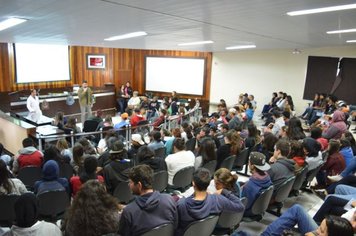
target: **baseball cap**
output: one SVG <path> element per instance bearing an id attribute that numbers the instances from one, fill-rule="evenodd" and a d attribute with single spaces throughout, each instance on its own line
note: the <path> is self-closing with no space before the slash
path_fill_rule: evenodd
<path id="1" fill-rule="evenodd" d="M 266 158 L 264 154 L 257 152 L 251 152 L 250 155 L 249 160 L 250 158 L 250 163 L 256 167 L 258 169 L 262 171 L 266 171 L 270 169 L 270 165 L 266 162 Z"/>
<path id="2" fill-rule="evenodd" d="M 142 139 L 142 136 L 139 134 L 132 134 L 131 140 L 134 141 L 135 141 L 141 145 L 144 145 L 145 144 Z"/>
<path id="3" fill-rule="evenodd" d="M 115 154 L 123 152 L 124 148 L 124 146 L 123 142 L 119 141 L 115 141 L 113 144 L 112 149 L 108 152 L 111 154 Z"/>
<path id="4" fill-rule="evenodd" d="M 126 113 L 121 114 L 121 118 L 123 119 L 127 119 L 128 117 L 128 113 L 124 112 Z"/>

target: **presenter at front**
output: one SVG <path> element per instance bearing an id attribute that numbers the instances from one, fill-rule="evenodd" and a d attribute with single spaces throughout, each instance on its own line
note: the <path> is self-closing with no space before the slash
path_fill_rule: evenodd
<path id="1" fill-rule="evenodd" d="M 42 117 L 42 113 L 40 109 L 39 96 L 38 98 L 36 89 L 32 89 L 31 91 L 31 95 L 28 97 L 27 102 L 27 108 L 29 112 L 27 118 L 35 122 L 39 122 L 41 115 Z"/>
<path id="2" fill-rule="evenodd" d="M 85 120 L 90 116 L 92 115 L 92 109 L 91 111 L 92 103 L 92 96 L 93 94 L 91 89 L 88 85 L 87 81 L 83 81 L 83 83 L 81 87 L 78 91 L 79 102 L 81 111 L 81 121 L 84 125 Z"/>

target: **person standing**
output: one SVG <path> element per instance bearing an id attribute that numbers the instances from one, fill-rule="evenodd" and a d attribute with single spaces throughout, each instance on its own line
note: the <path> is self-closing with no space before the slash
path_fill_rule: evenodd
<path id="1" fill-rule="evenodd" d="M 92 103 L 92 95 L 93 93 L 90 87 L 88 87 L 88 84 L 86 80 L 84 80 L 82 84 L 82 86 L 78 91 L 79 102 L 80 106 L 81 114 L 81 122 L 84 123 L 87 118 L 92 115 L 92 109 L 91 111 Z"/>
<path id="2" fill-rule="evenodd" d="M 40 118 L 42 114 L 40 107 L 39 98 L 37 95 L 37 93 L 36 89 L 32 89 L 31 91 L 31 95 L 28 97 L 27 102 L 27 108 L 29 112 L 27 118 L 35 122 L 37 122 Z"/>

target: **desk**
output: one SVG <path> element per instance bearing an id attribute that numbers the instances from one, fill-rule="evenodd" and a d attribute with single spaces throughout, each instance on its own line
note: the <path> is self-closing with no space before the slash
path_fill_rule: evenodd
<path id="1" fill-rule="evenodd" d="M 39 135 L 44 136 L 57 135 L 64 134 L 65 132 L 57 127 L 52 125 L 44 125 L 36 128 L 36 134 Z"/>
<path id="2" fill-rule="evenodd" d="M 52 123 L 53 119 L 48 117 L 44 115 L 41 115 L 40 119 L 37 121 L 31 120 L 28 116 L 29 112 L 27 111 L 23 111 L 25 112 L 10 112 L 10 115 L 25 121 L 28 123 L 33 124 L 31 125 L 37 126 L 50 125 Z"/>

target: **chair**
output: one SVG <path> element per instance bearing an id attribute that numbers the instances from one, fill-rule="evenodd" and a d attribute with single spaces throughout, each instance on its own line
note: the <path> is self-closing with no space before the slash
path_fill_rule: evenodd
<path id="1" fill-rule="evenodd" d="M 125 182 L 120 182 L 116 187 L 114 191 L 113 196 L 117 198 L 121 204 L 122 203 L 126 204 L 128 203 L 135 198 L 134 197 L 132 194 L 128 184 L 128 181 L 123 181 Z"/>
<path id="2" fill-rule="evenodd" d="M 98 121 L 94 120 L 86 120 L 83 125 L 83 132 L 93 132 L 97 130 L 99 123 Z"/>
<path id="3" fill-rule="evenodd" d="M 236 155 L 232 155 L 228 157 L 222 161 L 220 168 L 225 168 L 231 170 L 232 170 L 232 168 L 236 158 Z"/>
<path id="4" fill-rule="evenodd" d="M 142 236 L 173 236 L 174 232 L 174 228 L 173 224 L 165 224 L 158 226 L 141 235 Z"/>
<path id="5" fill-rule="evenodd" d="M 64 212 L 65 212 L 66 208 L 70 206 L 70 199 L 68 193 L 65 191 L 48 191 L 37 195 L 38 203 L 38 210 L 40 218 L 51 219 L 49 220 L 54 221 L 62 218 Z"/>
<path id="6" fill-rule="evenodd" d="M 247 175 L 248 168 L 247 167 L 249 158 L 249 154 L 250 154 L 249 148 L 246 148 L 240 152 L 237 156 L 234 163 L 233 168 L 233 169 L 237 168 L 235 169 L 239 170 L 239 171 L 243 169 L 243 165 L 244 167 L 246 164 L 245 173 L 243 174 Z"/>
<path id="7" fill-rule="evenodd" d="M 192 138 L 188 140 L 185 145 L 186 146 L 186 150 L 190 150 L 190 151 L 194 152 L 196 144 L 196 138 Z"/>
<path id="8" fill-rule="evenodd" d="M 149 133 L 150 131 L 149 122 L 148 120 L 142 120 L 138 122 L 136 128 L 135 132 L 142 133 L 142 134 Z"/>
<path id="9" fill-rule="evenodd" d="M 165 147 L 160 147 L 162 148 L 159 148 L 154 151 L 155 155 L 155 157 L 157 157 L 162 158 L 162 159 L 166 157 L 166 151 Z"/>
<path id="10" fill-rule="evenodd" d="M 208 162 L 203 165 L 202 167 L 208 169 L 212 177 L 213 178 L 215 171 L 217 163 L 217 161 L 216 160 L 212 160 Z"/>
<path id="11" fill-rule="evenodd" d="M 24 184 L 28 190 L 33 190 L 35 182 L 42 179 L 42 169 L 36 166 L 27 166 L 23 168 L 22 168 L 19 170 L 17 178 L 21 180 Z"/>
<path id="12" fill-rule="evenodd" d="M 183 236 L 210 236 L 212 233 L 218 221 L 219 217 L 218 215 L 211 215 L 213 216 L 208 216 L 208 217 L 191 223 L 186 229 Z"/>
<path id="13" fill-rule="evenodd" d="M 219 219 L 217 225 L 214 230 L 213 235 L 224 235 L 226 234 L 231 235 L 236 228 L 237 228 L 243 217 L 244 211 L 240 212 L 228 212 L 224 211 L 220 214 Z M 240 199 L 243 204 L 246 205 L 247 203 L 247 198 L 244 197 Z"/>
<path id="14" fill-rule="evenodd" d="M 277 216 L 280 216 L 281 214 L 281 210 L 283 206 L 283 202 L 287 199 L 295 181 L 296 176 L 293 176 L 289 178 L 283 183 L 281 185 L 276 191 L 275 193 L 274 202 L 269 206 L 268 211 L 268 212 Z M 275 211 L 273 211 L 274 208 L 278 209 Z"/>
<path id="15" fill-rule="evenodd" d="M 293 196 L 298 196 L 299 194 L 299 190 L 300 190 L 302 186 L 304 181 L 306 180 L 306 176 L 308 172 L 308 165 L 306 164 L 299 172 L 298 174 L 297 172 L 296 178 L 293 185 L 292 189 L 289 195 L 290 197 Z"/>
<path id="16" fill-rule="evenodd" d="M 253 204 L 251 210 L 253 216 L 251 217 L 244 217 L 243 220 L 246 221 L 260 221 L 265 213 L 268 207 L 270 200 L 271 200 L 274 188 L 272 184 L 271 186 L 267 188 L 260 191 L 259 195 Z"/>
<path id="17" fill-rule="evenodd" d="M 74 174 L 74 171 L 72 166 L 69 164 L 67 163 L 63 163 L 59 165 L 60 170 L 59 177 L 68 179 L 69 181 L 70 179 Z"/>
<path id="18" fill-rule="evenodd" d="M 193 166 L 191 166 L 183 168 L 176 173 L 173 178 L 173 188 L 185 190 L 187 187 L 191 185 L 193 174 L 195 170 Z"/>
<path id="19" fill-rule="evenodd" d="M 158 191 L 161 192 L 162 192 L 167 188 L 168 184 L 168 172 L 164 170 L 162 171 L 161 171 L 154 173 L 153 180 L 153 189 Z"/>
<path id="20" fill-rule="evenodd" d="M 317 174 L 320 170 L 324 164 L 324 162 L 322 163 L 316 168 L 307 172 L 306 179 L 304 184 L 305 186 L 303 187 L 310 187 L 310 185 L 312 181 L 316 176 Z M 306 190 L 309 190 L 305 188 L 303 188 Z"/>
<path id="21" fill-rule="evenodd" d="M 16 218 L 14 207 L 15 202 L 16 202 L 19 197 L 18 195 L 1 195 L 0 198 L 0 213 L 1 211 L 0 218 L 0 227 L 11 227 L 13 223 L 13 222 Z"/>

